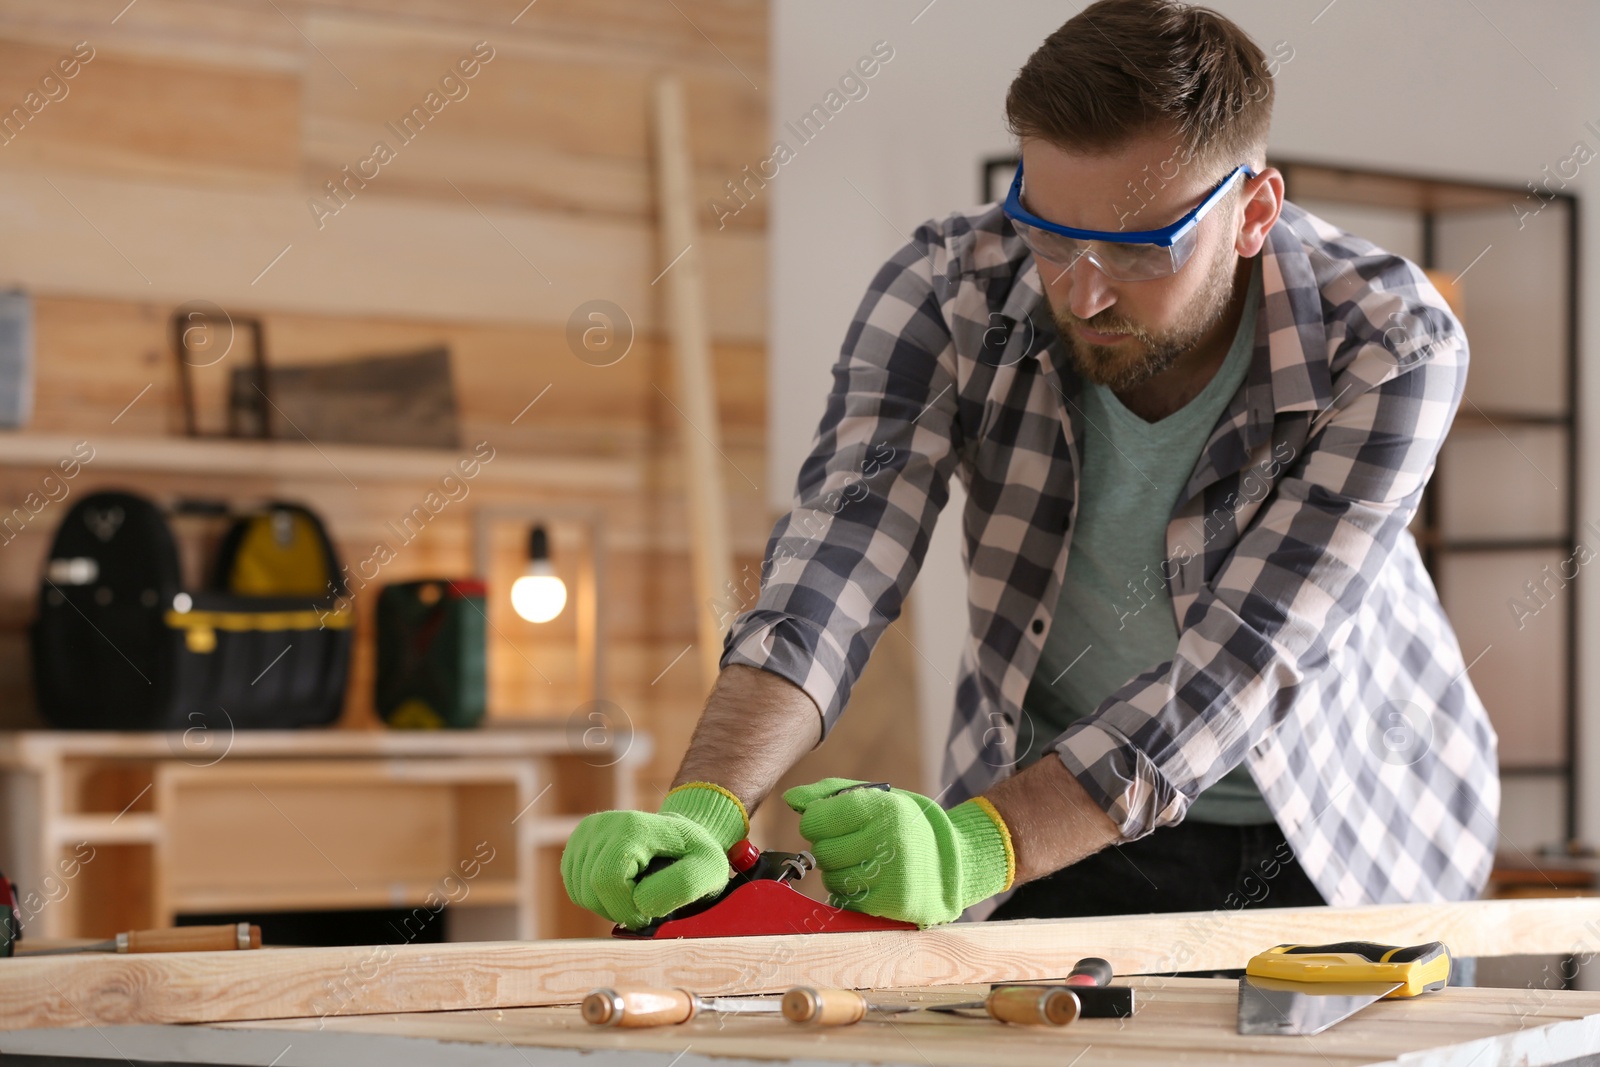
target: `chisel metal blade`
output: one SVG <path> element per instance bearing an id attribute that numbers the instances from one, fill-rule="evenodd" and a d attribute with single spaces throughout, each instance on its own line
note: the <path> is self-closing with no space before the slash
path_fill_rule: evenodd
<path id="1" fill-rule="evenodd" d="M 1246 975 L 1239 981 L 1238 1032 L 1244 1034 L 1315 1035 L 1401 987 L 1401 982 L 1300 982 Z"/>
<path id="2" fill-rule="evenodd" d="M 781 1014 L 781 997 L 701 997 L 696 999 L 700 1011 L 716 1013 L 745 1014 Z"/>

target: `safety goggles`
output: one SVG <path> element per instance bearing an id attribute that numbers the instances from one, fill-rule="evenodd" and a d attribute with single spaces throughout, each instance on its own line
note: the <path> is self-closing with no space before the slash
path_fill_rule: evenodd
<path id="1" fill-rule="evenodd" d="M 1198 223 L 1239 182 L 1256 174 L 1249 166 L 1241 164 L 1222 180 L 1203 202 L 1173 223 L 1160 229 L 1140 231 L 1100 231 L 1063 226 L 1033 215 L 1022 204 L 1024 176 L 1020 160 L 1003 209 L 1026 246 L 1038 257 L 1068 269 L 1084 256 L 1109 278 L 1125 281 L 1148 280 L 1173 275 L 1190 259 L 1198 239 Z"/>

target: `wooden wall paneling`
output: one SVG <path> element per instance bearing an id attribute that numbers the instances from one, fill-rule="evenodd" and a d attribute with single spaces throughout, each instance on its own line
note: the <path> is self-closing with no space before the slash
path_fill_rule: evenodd
<path id="1" fill-rule="evenodd" d="M 767 4 L 761 0 L 677 0 L 669 7 L 642 6 L 630 0 L 545 0 L 530 7 L 525 0 L 490 0 L 466 8 L 450 0 L 331 0 L 316 4 L 319 10 L 376 14 L 391 22 L 403 19 L 423 25 L 442 21 L 489 30 L 502 29 L 507 38 L 534 47 L 545 41 L 567 52 L 600 47 L 617 55 L 619 63 L 670 63 L 722 70 L 734 62 L 759 78 L 768 61 Z M 750 65 L 760 65 L 761 71 L 750 70 Z"/>
<path id="2" fill-rule="evenodd" d="M 189 58 L 152 58 L 121 53 L 101 29 L 78 50 L 76 37 L 55 45 L 0 39 L 0 105 L 9 121 L 1 135 L 7 164 L 136 177 L 155 177 L 219 184 L 284 188 L 298 176 L 301 134 L 301 81 L 293 72 L 207 65 Z M 48 74 L 55 76 L 38 98 L 47 102 L 23 124 L 11 112 Z M 77 72 L 66 78 L 56 64 L 65 57 L 74 61 L 64 69 Z"/>
<path id="3" fill-rule="evenodd" d="M 956 924 L 919 931 L 637 941 L 595 940 L 395 946 L 384 951 L 380 980 L 355 983 L 354 995 L 330 1002 L 326 985 L 372 958 L 368 947 L 285 949 L 257 953 L 217 952 L 93 958 L 70 956 L 12 960 L 0 972 L 0 1029 L 308 1017 L 495 1008 L 575 1003 L 596 986 L 684 986 L 704 995 L 771 993 L 799 984 L 854 988 L 954 985 L 1059 977 L 1084 955 L 1105 957 L 1119 975 L 1237 967 L 1265 946 L 1288 942 L 1321 943 L 1360 938 L 1401 945 L 1441 939 L 1461 956 L 1592 952 L 1600 902 L 1592 897 L 1336 908 L 1284 908 L 1071 919 Z M 37 995 L 49 985 L 58 995 Z"/>
<path id="4" fill-rule="evenodd" d="M 294 24 L 268 3 L 217 3 L 213 0 L 139 0 L 135 17 L 124 0 L 81 0 L 67 5 L 54 0 L 9 0 L 0 10 L 0 37 L 56 47 L 86 39 L 127 56 L 204 65 L 298 73 L 305 62 L 306 47 Z M 299 5 L 290 5 L 285 10 L 300 10 Z"/>
<path id="5" fill-rule="evenodd" d="M 307 67 L 305 181 L 314 190 L 372 153 L 378 140 L 397 152 L 370 185 L 372 194 L 427 196 L 459 204 L 464 196 L 474 202 L 652 221 L 656 205 L 646 140 L 648 88 L 662 62 L 621 63 L 615 50 L 554 48 L 490 30 L 464 26 L 451 35 L 431 26 L 322 13 L 310 20 L 309 33 L 334 62 Z M 725 63 L 709 71 L 692 64 L 685 73 L 693 116 L 695 207 L 726 195 L 725 183 L 769 152 L 764 99 Z M 472 78 L 449 84 L 447 97 L 438 83 L 481 38 L 494 53 Z M 449 101 L 418 131 L 396 128 L 431 89 Z M 729 223 L 753 231 L 765 230 L 765 203 L 757 192 L 748 210 L 730 218 Z M 575 95 L 585 100 L 581 110 L 569 106 Z"/>
<path id="6" fill-rule="evenodd" d="M 563 326 L 578 305 L 601 294 L 624 308 L 639 331 L 656 332 L 662 324 L 649 283 L 662 269 L 650 227 L 638 223 L 402 197 L 359 197 L 318 230 L 306 194 L 124 180 L 61 172 L 51 175 L 9 165 L 0 154 L 0 214 L 20 220 L 0 250 L 0 281 L 40 291 L 176 303 L 205 298 L 227 307 L 493 322 L 536 322 Z M 709 288 L 720 296 L 710 304 L 712 337 L 752 343 L 763 341 L 766 312 L 764 236 L 731 229 L 702 236 Z"/>

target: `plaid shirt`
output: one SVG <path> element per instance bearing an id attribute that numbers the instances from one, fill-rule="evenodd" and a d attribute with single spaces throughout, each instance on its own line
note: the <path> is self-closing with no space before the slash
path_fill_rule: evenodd
<path id="1" fill-rule="evenodd" d="M 1479 894 L 1491 867 L 1499 798 L 1495 737 L 1408 527 L 1462 396 L 1469 350 L 1460 324 L 1418 267 L 1287 203 L 1262 252 L 1262 295 L 1252 367 L 1201 452 L 1167 526 L 1166 580 L 1179 633 L 1175 656 L 1132 679 L 1048 745 L 1130 840 L 1182 819 L 1192 798 L 1243 760 L 1304 868 L 1330 905 L 1468 899 Z M 733 622 L 722 661 L 771 670 L 804 689 L 831 730 L 882 631 L 899 616 L 955 474 L 967 489 L 962 522 L 969 630 L 961 658 L 942 799 L 949 804 L 982 791 L 1015 766 L 1021 703 L 1040 654 L 1067 565 L 1087 425 L 1077 399 L 1083 387 L 1063 349 L 1035 264 L 996 205 L 925 223 L 875 276 L 847 333 L 815 444 L 799 475 L 796 507 L 775 525 L 758 602 Z"/>

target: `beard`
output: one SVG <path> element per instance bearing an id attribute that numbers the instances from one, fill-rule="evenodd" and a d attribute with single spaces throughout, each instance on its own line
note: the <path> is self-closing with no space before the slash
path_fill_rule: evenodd
<path id="1" fill-rule="evenodd" d="M 1208 269 L 1203 285 L 1169 329 L 1156 333 L 1118 314 L 1114 306 L 1084 320 L 1062 307 L 1051 307 L 1059 333 L 1079 375 L 1089 382 L 1120 391 L 1136 388 L 1170 368 L 1182 356 L 1194 348 L 1225 314 L 1233 294 L 1234 272 L 1228 254 L 1233 246 L 1224 243 Z M 1079 325 L 1100 333 L 1126 334 L 1131 339 L 1111 347 L 1084 341 L 1072 327 Z"/>

